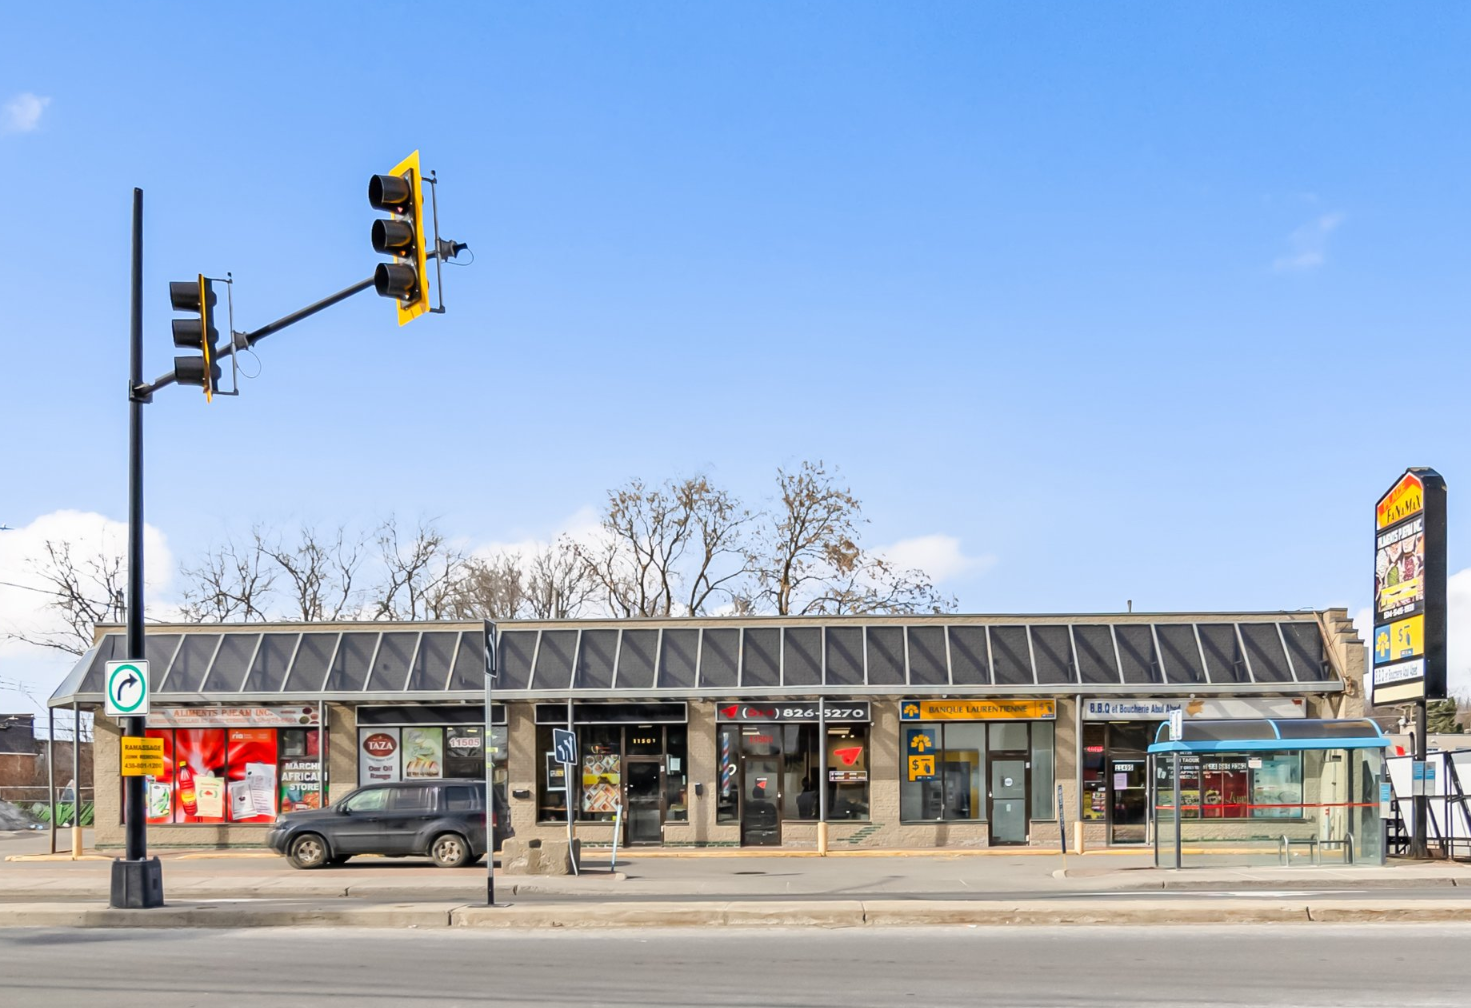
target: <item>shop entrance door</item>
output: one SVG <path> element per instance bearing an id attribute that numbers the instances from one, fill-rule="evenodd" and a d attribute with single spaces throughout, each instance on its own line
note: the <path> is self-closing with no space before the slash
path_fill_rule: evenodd
<path id="1" fill-rule="evenodd" d="M 630 759 L 624 761 L 626 842 L 630 846 L 662 843 L 662 817 L 661 759 Z"/>
<path id="2" fill-rule="evenodd" d="M 1111 815 L 1110 844 L 1144 844 L 1147 838 L 1147 815 L 1148 811 L 1146 762 L 1143 758 L 1133 759 L 1113 759 L 1109 761 L 1108 781 L 1111 799 Z"/>
<path id="3" fill-rule="evenodd" d="M 776 756 L 763 756 L 745 755 L 742 759 L 741 844 L 745 846 L 777 846 L 781 844 L 779 807 L 780 795 L 779 789 L 781 760 Z"/>
<path id="4" fill-rule="evenodd" d="M 1030 786 L 1027 753 L 1004 754 L 990 755 L 988 803 L 989 843 L 993 845 L 1024 845 L 1027 839 L 1028 801 Z"/>

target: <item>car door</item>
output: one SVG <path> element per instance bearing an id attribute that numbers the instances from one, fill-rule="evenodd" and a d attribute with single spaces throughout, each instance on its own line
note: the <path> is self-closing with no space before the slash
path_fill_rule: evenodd
<path id="1" fill-rule="evenodd" d="M 368 787 L 354 792 L 340 803 L 338 816 L 323 830 L 333 851 L 340 854 L 372 853 L 377 838 L 383 830 L 391 790 L 383 787 Z"/>
<path id="2" fill-rule="evenodd" d="M 436 799 L 437 788 L 431 785 L 398 786 L 392 790 L 378 851 L 387 854 L 421 854 L 426 852 L 430 840 L 429 829 L 437 814 Z"/>

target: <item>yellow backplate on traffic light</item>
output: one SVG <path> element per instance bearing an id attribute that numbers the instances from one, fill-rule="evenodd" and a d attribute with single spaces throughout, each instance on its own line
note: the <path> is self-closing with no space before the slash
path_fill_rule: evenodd
<path id="1" fill-rule="evenodd" d="M 400 326 L 430 310 L 427 279 L 426 223 L 423 212 L 422 189 L 422 179 L 419 150 L 416 150 L 391 170 L 391 174 L 408 178 L 411 184 L 413 217 L 415 241 L 411 263 L 416 271 L 417 283 L 415 295 L 410 301 L 396 300 L 398 322 Z"/>

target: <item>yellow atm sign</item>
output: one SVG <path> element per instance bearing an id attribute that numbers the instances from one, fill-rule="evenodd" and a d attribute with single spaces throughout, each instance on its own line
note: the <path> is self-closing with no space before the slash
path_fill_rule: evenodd
<path id="1" fill-rule="evenodd" d="M 155 738 L 123 737 L 121 741 L 121 776 L 162 776 L 165 772 L 164 743 L 163 739 Z"/>
<path id="2" fill-rule="evenodd" d="M 1056 701 L 1050 698 L 1040 699 L 977 699 L 909 700 L 902 701 L 900 707 L 900 721 L 959 720 L 1005 720 L 1056 719 Z"/>
<path id="3" fill-rule="evenodd" d="M 1375 628 L 1373 651 L 1375 665 L 1423 655 L 1425 651 L 1425 615 L 1419 615 Z"/>

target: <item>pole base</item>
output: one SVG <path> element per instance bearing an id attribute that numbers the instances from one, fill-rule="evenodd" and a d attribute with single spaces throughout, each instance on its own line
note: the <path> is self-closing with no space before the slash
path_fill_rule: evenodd
<path id="1" fill-rule="evenodd" d="M 123 859 L 114 859 L 112 863 L 111 878 L 110 907 L 122 909 L 146 909 L 164 906 L 161 865 L 156 855 L 151 859 L 131 861 Z"/>

